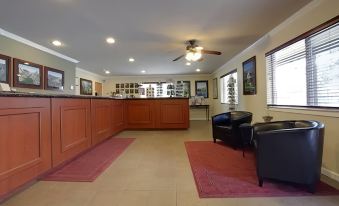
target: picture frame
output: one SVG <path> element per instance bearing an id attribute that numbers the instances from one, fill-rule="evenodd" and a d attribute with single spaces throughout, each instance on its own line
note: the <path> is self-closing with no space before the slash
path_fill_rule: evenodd
<path id="1" fill-rule="evenodd" d="M 0 54 L 0 82 L 2 83 L 6 83 L 10 85 L 11 85 L 12 78 L 11 65 L 11 57 L 4 55 Z"/>
<path id="2" fill-rule="evenodd" d="M 256 78 L 256 56 L 254 56 L 244 62 L 243 63 L 243 95 L 255 95 L 257 92 L 257 88 L 256 83 L 257 85 Z"/>
<path id="3" fill-rule="evenodd" d="M 116 89 L 119 89 L 120 88 L 120 84 L 116 84 Z"/>
<path id="4" fill-rule="evenodd" d="M 80 78 L 80 94 L 83 95 L 92 95 L 93 93 L 93 84 L 91 80 L 87 80 L 87 79 Z"/>
<path id="5" fill-rule="evenodd" d="M 218 99 L 218 80 L 219 79 L 215 78 L 213 80 L 213 99 Z"/>
<path id="6" fill-rule="evenodd" d="M 64 71 L 48 67 L 44 67 L 44 82 L 45 86 L 44 88 L 48 90 L 64 90 Z"/>
<path id="7" fill-rule="evenodd" d="M 39 89 L 43 89 L 44 85 L 43 72 L 43 66 L 38 64 L 23 60 L 14 58 L 13 63 L 13 86 L 15 87 L 26 88 Z"/>
<path id="8" fill-rule="evenodd" d="M 195 81 L 195 95 L 197 96 L 201 96 L 205 98 L 208 98 L 208 80 L 204 80 L 200 81 Z"/>
<path id="9" fill-rule="evenodd" d="M 185 97 L 191 97 L 191 82 L 189 81 L 177 81 L 176 86 L 176 96 Z"/>

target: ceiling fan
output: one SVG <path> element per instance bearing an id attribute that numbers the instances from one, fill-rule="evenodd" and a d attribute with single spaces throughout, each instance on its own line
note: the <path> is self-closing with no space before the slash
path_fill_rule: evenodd
<path id="1" fill-rule="evenodd" d="M 187 44 L 186 49 L 186 54 L 184 54 L 174 59 L 173 61 L 176 61 L 184 57 L 189 61 L 199 61 L 203 60 L 202 58 L 202 54 L 208 54 L 217 55 L 221 55 L 222 53 L 218 51 L 205 50 L 204 48 L 198 45 L 197 44 L 197 40 L 193 39 L 191 40 L 189 40 L 185 43 Z"/>

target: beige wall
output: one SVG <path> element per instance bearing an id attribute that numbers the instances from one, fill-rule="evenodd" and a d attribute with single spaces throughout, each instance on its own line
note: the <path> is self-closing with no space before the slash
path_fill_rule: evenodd
<path id="1" fill-rule="evenodd" d="M 339 169 L 339 133 L 337 128 L 339 120 L 339 111 L 332 111 L 328 112 L 322 111 L 312 111 L 284 109 L 273 109 L 267 110 L 266 105 L 266 76 L 265 53 L 307 31 L 323 23 L 339 14 L 339 1 L 335 0 L 315 0 L 285 21 L 250 47 L 246 49 L 224 65 L 213 74 L 213 77 L 217 77 L 235 68 L 238 68 L 239 90 L 242 95 L 242 62 L 256 55 L 257 65 L 257 95 L 250 95 L 246 96 L 240 95 L 240 104 L 239 108 L 251 111 L 254 115 L 254 122 L 262 121 L 262 116 L 268 114 L 272 115 L 275 120 L 298 119 L 313 119 L 323 121 L 326 125 L 323 159 L 323 168 L 339 181 L 338 177 Z M 214 109 L 213 113 L 225 112 L 225 105 L 220 104 L 220 100 L 213 101 Z"/>
<path id="2" fill-rule="evenodd" d="M 104 81 L 104 77 L 91 72 L 85 70 L 80 68 L 76 68 L 75 81 L 76 81 L 75 94 L 80 95 L 80 78 L 90 80 L 92 81 L 92 85 L 93 97 L 95 94 L 95 82 L 103 83 Z M 103 96 L 105 96 L 105 94 L 103 91 Z M 104 88 L 104 85 L 103 86 Z"/>
<path id="3" fill-rule="evenodd" d="M 64 71 L 64 91 L 43 90 L 33 89 L 15 88 L 19 91 L 31 92 L 44 93 L 61 93 L 74 94 L 76 90 L 72 90 L 70 86 L 75 85 L 75 70 L 76 64 L 53 55 L 47 53 L 27 45 L 8 38 L 0 35 L 0 53 L 9 56 L 13 58 L 17 58 L 53 68 Z"/>
<path id="4" fill-rule="evenodd" d="M 211 104 L 212 100 L 212 80 L 210 75 L 209 74 L 205 75 L 201 74 L 203 75 L 170 75 L 148 76 L 118 76 L 110 78 L 105 80 L 103 94 L 109 96 L 111 91 L 115 91 L 115 84 L 118 83 L 130 83 L 153 82 L 167 82 L 171 80 L 175 81 L 190 81 L 191 83 L 191 95 L 194 96 L 195 94 L 195 81 L 200 80 L 208 80 L 209 98 L 204 100 L 206 104 Z M 206 119 L 204 110 L 200 110 L 193 109 L 195 110 L 190 110 L 190 119 L 193 120 L 202 120 Z"/>

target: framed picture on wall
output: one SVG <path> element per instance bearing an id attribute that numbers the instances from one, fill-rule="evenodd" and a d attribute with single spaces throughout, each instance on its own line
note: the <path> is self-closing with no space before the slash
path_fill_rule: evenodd
<path id="1" fill-rule="evenodd" d="M 195 81 L 195 95 L 198 96 L 203 96 L 204 98 L 208 98 L 208 81 L 206 80 L 202 80 L 204 81 Z"/>
<path id="2" fill-rule="evenodd" d="M 217 78 L 214 78 L 213 81 L 213 99 L 218 99 L 218 83 Z"/>
<path id="3" fill-rule="evenodd" d="M 13 82 L 14 87 L 28 88 L 39 89 L 43 89 L 44 84 L 43 83 L 43 66 L 38 64 L 33 63 L 23 60 L 18 59 L 14 59 L 13 74 L 14 75 Z"/>
<path id="4" fill-rule="evenodd" d="M 64 71 L 59 70 L 48 67 L 45 67 L 44 80 L 45 85 L 45 89 L 54 90 L 63 90 L 64 88 Z"/>
<path id="5" fill-rule="evenodd" d="M 116 84 L 116 89 L 119 89 L 120 88 L 120 84 Z"/>
<path id="6" fill-rule="evenodd" d="M 0 82 L 3 83 L 11 84 L 11 64 L 11 57 L 3 55 L 0 54 Z"/>
<path id="7" fill-rule="evenodd" d="M 91 95 L 93 94 L 92 87 L 92 81 L 90 80 L 80 78 L 80 94 L 83 95 Z"/>
<path id="8" fill-rule="evenodd" d="M 255 56 L 243 62 L 243 94 L 246 95 L 252 95 L 256 94 L 256 58 Z"/>

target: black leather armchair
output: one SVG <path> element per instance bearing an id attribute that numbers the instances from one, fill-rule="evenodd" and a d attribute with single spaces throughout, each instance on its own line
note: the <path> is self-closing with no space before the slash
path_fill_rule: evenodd
<path id="1" fill-rule="evenodd" d="M 213 141 L 216 142 L 216 139 L 219 139 L 230 145 L 235 149 L 243 146 L 240 131 L 239 126 L 244 123 L 251 123 L 252 119 L 252 113 L 244 111 L 232 111 L 234 112 L 229 112 L 216 115 L 212 117 Z"/>
<path id="2" fill-rule="evenodd" d="M 278 121 L 276 122 L 253 124 L 254 146 L 255 144 L 257 171 L 259 186 L 262 186 L 264 178 L 268 178 L 291 182 L 308 185 L 309 191 L 313 193 L 315 190 L 317 184 L 320 180 L 320 176 L 322 161 L 324 134 L 324 124 L 316 121 Z"/>

